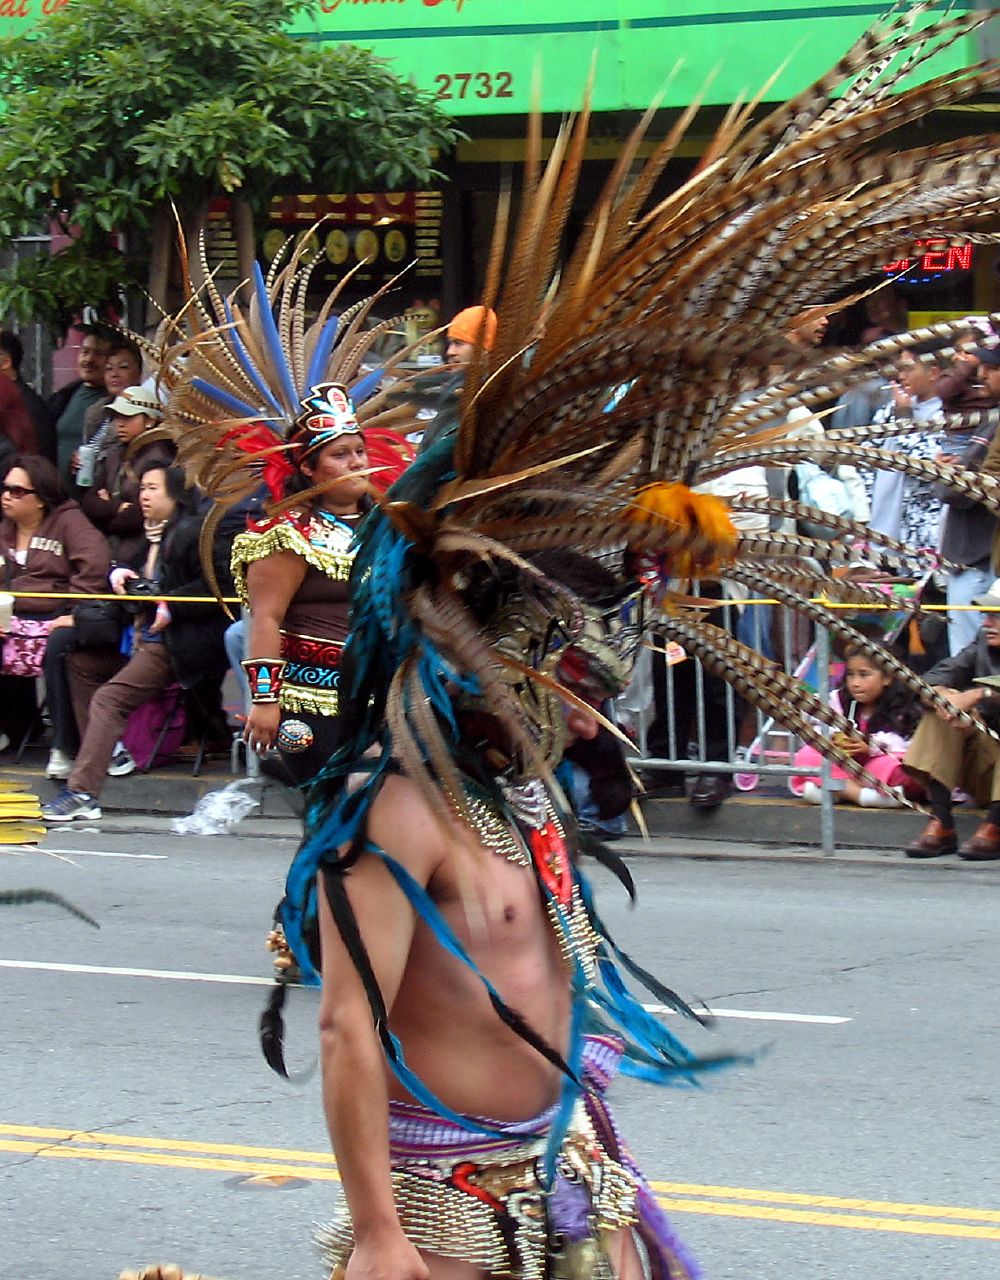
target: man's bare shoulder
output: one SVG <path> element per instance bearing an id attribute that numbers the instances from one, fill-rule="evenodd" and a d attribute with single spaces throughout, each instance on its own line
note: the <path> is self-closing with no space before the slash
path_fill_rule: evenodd
<path id="1" fill-rule="evenodd" d="M 369 839 L 402 865 L 421 883 L 426 885 L 435 871 L 448 856 L 451 845 L 446 828 L 424 794 L 414 782 L 402 775 L 392 774 L 384 782 L 368 813 L 367 830 Z"/>

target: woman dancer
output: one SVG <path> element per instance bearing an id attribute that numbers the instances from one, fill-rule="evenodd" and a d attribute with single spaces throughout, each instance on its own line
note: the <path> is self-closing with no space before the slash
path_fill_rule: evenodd
<path id="1" fill-rule="evenodd" d="M 365 440 L 345 389 L 332 383 L 323 389 L 323 398 L 305 411 L 290 438 L 296 468 L 284 487 L 286 498 L 303 492 L 303 500 L 278 516 L 253 522 L 234 542 L 232 566 L 237 592 L 250 613 L 248 657 L 242 664 L 249 681 L 252 702 L 243 735 L 250 748 L 262 754 L 277 746 L 286 775 L 295 785 L 303 785 L 327 762 L 335 746 L 340 651 L 348 630 L 349 588 L 356 525 L 372 504 L 367 492 L 369 460 Z"/>

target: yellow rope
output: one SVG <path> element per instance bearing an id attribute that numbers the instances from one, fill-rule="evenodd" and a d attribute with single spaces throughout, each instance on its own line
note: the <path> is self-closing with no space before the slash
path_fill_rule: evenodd
<path id="1" fill-rule="evenodd" d="M 130 601 L 134 603 L 146 601 L 154 602 L 162 597 L 166 602 L 240 604 L 238 597 L 224 597 L 192 596 L 133 596 L 109 592 L 105 593 L 39 592 L 13 591 L 6 593 L 17 599 L 44 599 L 73 601 L 100 600 Z M 831 610 L 848 610 L 856 612 L 886 611 L 893 612 L 904 612 L 905 604 L 889 601 L 882 603 L 856 602 L 833 602 L 821 597 L 810 599 L 809 603 L 821 605 Z M 970 611 L 991 613 L 1000 611 L 1000 606 L 921 604 L 918 609 L 922 612 Z M 719 600 L 706 598 L 703 602 L 704 608 L 719 608 L 726 604 L 739 606 L 754 605 L 779 605 L 781 601 L 766 598 L 732 599 Z"/>

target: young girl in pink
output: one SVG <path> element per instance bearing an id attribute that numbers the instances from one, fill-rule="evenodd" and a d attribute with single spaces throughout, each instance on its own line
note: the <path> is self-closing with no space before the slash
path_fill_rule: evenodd
<path id="1" fill-rule="evenodd" d="M 868 743 L 859 737 L 848 748 L 856 762 L 887 786 L 900 792 L 908 779 L 900 763 L 922 713 L 913 696 L 859 650 L 847 650 L 845 674 L 841 686 L 830 694 L 830 705 L 868 735 Z M 865 807 L 898 807 L 902 801 L 881 794 L 873 788 L 864 786 L 837 765 L 831 765 L 831 777 L 844 784 L 835 797 Z M 793 794 L 814 803 L 819 803 L 822 794 L 817 777 L 792 776 L 788 783 Z M 803 767 L 819 767 L 822 757 L 814 747 L 804 745 L 796 754 L 794 764 Z"/>

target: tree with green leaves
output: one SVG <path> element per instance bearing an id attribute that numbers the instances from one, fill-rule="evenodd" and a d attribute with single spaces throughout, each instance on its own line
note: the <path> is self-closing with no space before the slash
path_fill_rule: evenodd
<path id="1" fill-rule="evenodd" d="M 227 195 L 244 273 L 255 254 L 255 227 L 276 192 L 344 192 L 426 185 L 434 176 L 434 157 L 457 136 L 429 95 L 398 79 L 385 61 L 353 45 L 330 47 L 289 35 L 289 25 L 313 0 L 216 0 L 204 5 L 176 0 L 74 0 L 32 33 L 0 40 L 0 238 L 39 233 L 50 219 L 74 235 L 69 245 L 53 255 L 40 254 L 0 272 L 0 315 L 9 311 L 63 329 L 85 303 L 108 312 L 122 288 L 143 283 L 156 303 L 166 307 L 177 214 L 189 244 L 195 244 L 213 201 Z"/>

